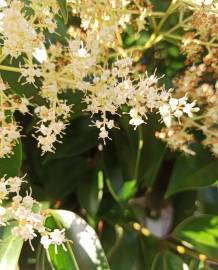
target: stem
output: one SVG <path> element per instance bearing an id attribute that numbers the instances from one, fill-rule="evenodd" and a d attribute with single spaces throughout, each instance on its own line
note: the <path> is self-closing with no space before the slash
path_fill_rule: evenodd
<path id="1" fill-rule="evenodd" d="M 106 179 L 106 184 L 108 188 L 108 189 L 110 192 L 115 201 L 117 201 L 119 203 L 120 202 L 120 198 L 118 197 L 111 184 L 109 179 Z"/>
<path id="2" fill-rule="evenodd" d="M 7 66 L 3 65 L 0 65 L 0 70 L 8 71 L 20 73 L 20 69 L 16 67 Z"/>
<path id="3" fill-rule="evenodd" d="M 163 34 L 166 35 L 167 35 L 173 32 L 184 25 L 186 23 L 192 19 L 192 16 L 190 16 L 188 17 L 175 26 L 165 33 Z"/>
<path id="4" fill-rule="evenodd" d="M 138 180 L 139 172 L 139 168 L 141 159 L 141 155 L 143 147 L 144 142 L 143 141 L 143 135 L 142 128 L 140 125 L 138 128 L 138 144 L 137 155 L 136 159 L 135 172 L 135 177 L 136 181 L 140 181 Z"/>
<path id="5" fill-rule="evenodd" d="M 214 47 L 217 48 L 218 46 L 218 44 L 215 44 L 211 42 L 213 41 L 206 42 L 200 41 L 202 40 L 197 40 L 193 39 L 193 43 L 194 42 L 198 44 L 210 47 Z M 162 34 L 166 37 L 173 39 L 180 40 L 180 42 L 183 38 L 180 36 L 166 33 Z"/>
<path id="6" fill-rule="evenodd" d="M 157 32 L 159 32 L 161 28 L 164 24 L 167 19 L 174 11 L 178 6 L 177 5 L 178 0 L 172 0 L 172 1 L 169 6 L 165 13 L 165 15 L 161 20 L 157 27 Z"/>
<path id="7" fill-rule="evenodd" d="M 153 27 L 155 33 L 157 34 L 158 30 L 156 21 L 155 17 L 151 16 L 150 20 Z"/>

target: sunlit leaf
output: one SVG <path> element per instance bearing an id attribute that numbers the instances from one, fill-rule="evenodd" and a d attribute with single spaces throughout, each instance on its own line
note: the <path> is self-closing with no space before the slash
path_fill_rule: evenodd
<path id="1" fill-rule="evenodd" d="M 203 215 L 203 216 L 192 217 L 188 218 L 179 225 L 176 228 L 171 235 L 182 241 L 185 241 L 192 245 L 194 249 L 212 258 L 217 258 L 218 254 L 218 216 L 207 215 Z"/>
<path id="2" fill-rule="evenodd" d="M 180 191 L 188 190 L 193 189 L 204 187 L 218 185 L 218 159 L 212 157 L 212 155 L 207 151 L 202 149 L 198 149 L 195 156 L 186 156 L 182 154 L 178 157 L 175 163 L 170 180 L 170 182 L 165 196 L 169 196 Z"/>
<path id="3" fill-rule="evenodd" d="M 135 194 L 137 186 L 136 184 L 136 180 L 134 179 L 132 180 L 131 180 L 124 182 L 124 183 L 121 189 L 120 190 L 118 195 L 121 200 L 126 200 L 130 198 L 131 196 Z"/>
<path id="4" fill-rule="evenodd" d="M 0 269 L 5 270 L 16 270 L 23 243 L 22 239 L 11 234 L 11 230 L 12 226 L 8 226 L 6 227 L 1 227 L 0 232 Z"/>
<path id="5" fill-rule="evenodd" d="M 108 270 L 110 269 L 106 258 L 103 250 L 96 234 L 94 230 L 81 218 L 72 212 L 64 210 L 52 210 L 52 217 L 49 222 L 53 228 L 57 227 L 61 229 L 62 228 L 66 228 L 66 237 L 73 242 L 66 242 L 67 253 L 62 248 L 58 248 L 58 253 L 56 255 L 53 247 L 49 249 L 49 256 L 53 265 L 56 270 L 68 269 L 75 270 L 73 269 L 88 270 L 98 270 L 96 269 Z"/>

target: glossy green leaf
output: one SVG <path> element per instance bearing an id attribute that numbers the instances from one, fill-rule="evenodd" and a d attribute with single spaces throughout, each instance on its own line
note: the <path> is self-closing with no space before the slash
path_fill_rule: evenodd
<path id="1" fill-rule="evenodd" d="M 39 245 L 38 248 L 36 261 L 36 265 L 35 270 L 53 270 L 51 265 L 48 260 L 46 253 L 46 250 L 41 246 L 43 245 Z"/>
<path id="2" fill-rule="evenodd" d="M 202 149 L 198 149 L 195 156 L 188 156 L 181 154 L 177 159 L 174 166 L 166 194 L 167 197 L 173 194 L 181 191 L 199 188 L 209 186 L 214 186 L 218 184 L 218 159 L 214 158 L 208 151 Z"/>
<path id="3" fill-rule="evenodd" d="M 143 146 L 141 156 L 141 160 L 139 168 L 139 176 L 142 182 L 144 183 L 148 186 L 152 186 L 154 183 L 158 174 L 160 168 L 165 154 L 166 148 L 165 144 L 161 141 L 156 138 L 155 135 L 155 131 L 157 130 L 158 126 L 158 118 L 156 117 L 150 117 L 149 120 L 150 125 L 147 125 L 142 128 L 143 138 Z"/>
<path id="4" fill-rule="evenodd" d="M 135 194 L 137 186 L 136 185 L 136 180 L 135 179 L 131 180 L 125 181 L 121 189 L 120 190 L 118 195 L 121 200 L 128 200 L 130 198 Z"/>
<path id="5" fill-rule="evenodd" d="M 8 226 L 6 227 L 2 227 L 0 230 L 0 269 L 5 270 L 16 270 L 21 251 L 23 244 L 23 242 L 21 238 L 14 236 L 11 234 L 11 230 L 12 226 Z"/>
<path id="6" fill-rule="evenodd" d="M 185 269 L 184 266 L 185 265 L 181 259 L 176 255 L 171 252 L 167 251 L 157 254 L 154 260 L 152 266 L 151 270 L 183 270 Z"/>
<path id="7" fill-rule="evenodd" d="M 65 24 L 67 24 L 68 20 L 68 16 L 67 1 L 65 0 L 57 0 L 57 1 L 59 5 L 62 16 L 64 20 Z"/>
<path id="8" fill-rule="evenodd" d="M 15 152 L 9 157 L 1 158 L 0 161 L 0 177 L 1 177 L 6 174 L 8 176 L 17 176 L 19 173 L 22 163 L 22 145 L 20 140 L 19 143 L 17 143 L 13 150 Z"/>
<path id="9" fill-rule="evenodd" d="M 218 256 L 218 216 L 207 215 L 203 215 L 203 216 L 192 217 L 188 218 L 179 225 L 178 225 L 174 231 L 173 230 L 172 236 L 175 237 L 181 241 L 185 241 L 192 245 L 195 250 L 206 255 L 211 258 L 217 258 Z"/>
<path id="10" fill-rule="evenodd" d="M 66 228 L 66 234 L 67 238 L 73 242 L 67 242 L 66 245 L 68 252 L 65 252 L 60 246 L 58 249 L 58 254 L 55 254 L 54 247 L 49 248 L 49 256 L 55 270 L 69 269 L 72 270 L 76 269 L 85 270 L 98 270 L 96 269 L 108 270 L 110 269 L 105 255 L 97 236 L 94 230 L 81 218 L 72 212 L 64 210 L 52 210 L 52 220 L 49 221 L 53 228 L 55 227 L 62 228 Z"/>

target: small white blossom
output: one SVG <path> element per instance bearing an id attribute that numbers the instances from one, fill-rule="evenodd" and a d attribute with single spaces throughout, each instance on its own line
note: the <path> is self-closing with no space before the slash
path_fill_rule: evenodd
<path id="1" fill-rule="evenodd" d="M 47 249 L 48 249 L 51 244 L 52 244 L 52 240 L 50 239 L 48 235 L 43 235 L 41 238 L 40 242 L 46 250 Z"/>

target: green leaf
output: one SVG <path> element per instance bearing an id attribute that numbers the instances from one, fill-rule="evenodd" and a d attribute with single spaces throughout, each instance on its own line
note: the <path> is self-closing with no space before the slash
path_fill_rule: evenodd
<path id="1" fill-rule="evenodd" d="M 143 182 L 148 186 L 153 186 L 157 177 L 159 171 L 165 154 L 166 148 L 164 143 L 156 138 L 155 137 L 155 131 L 157 130 L 158 122 L 157 117 L 153 117 L 153 116 L 149 118 L 149 125 L 143 127 L 143 142 L 144 140 L 143 147 L 141 156 L 141 160 L 139 170 L 140 177 L 142 182 Z"/>
<path id="2" fill-rule="evenodd" d="M 140 265 L 139 269 L 147 270 L 151 270 L 151 267 L 154 259 L 156 255 L 160 250 L 159 243 L 157 238 L 151 236 L 149 237 L 145 237 L 142 235 L 138 235 L 139 240 L 140 256 Z"/>
<path id="3" fill-rule="evenodd" d="M 141 182 L 148 186 L 152 186 L 155 181 L 161 166 L 165 153 L 166 149 L 165 144 L 156 138 L 155 137 L 155 132 L 159 126 L 158 123 L 158 117 L 151 115 L 149 117 L 149 125 L 144 125 L 140 127 L 142 135 L 143 145 L 140 156 L 140 160 L 138 169 L 140 183 Z M 139 134 L 140 130 L 134 130 L 129 124 L 129 119 L 127 116 L 123 116 L 120 120 L 121 128 L 125 130 L 125 137 L 121 139 L 116 151 L 121 157 L 122 153 L 119 152 L 122 151 L 119 147 L 123 144 L 125 148 L 129 148 L 129 152 L 125 151 L 122 158 L 123 160 L 128 159 L 130 164 L 126 171 L 134 165 L 134 168 L 130 169 L 134 171 L 134 177 L 136 169 L 135 166 L 136 165 L 137 153 L 139 151 L 138 146 Z M 135 177 L 129 178 L 132 179 Z"/>
<path id="4" fill-rule="evenodd" d="M 68 252 L 65 252 L 62 247 L 58 247 L 58 254 L 55 254 L 54 248 L 52 247 L 49 248 L 49 256 L 55 270 L 69 269 L 72 270 L 76 269 L 85 270 L 95 270 L 99 269 L 104 270 L 108 270 L 110 269 L 105 255 L 97 236 L 94 230 L 81 218 L 72 212 L 64 210 L 54 210 L 50 213 L 52 214 L 52 218 L 50 218 L 50 228 L 58 227 L 59 229 L 66 228 L 66 234 L 67 238 L 73 242 L 71 244 L 69 241 L 65 244 L 67 248 Z"/>
<path id="5" fill-rule="evenodd" d="M 211 258 L 218 258 L 218 216 L 206 215 L 201 216 L 193 217 L 188 218 L 177 226 L 175 230 L 173 231 L 172 236 L 182 241 L 185 241 L 192 245 L 195 250 L 206 255 Z"/>
<path id="6" fill-rule="evenodd" d="M 184 264 L 182 260 L 177 256 L 171 252 L 167 251 L 157 254 L 154 260 L 152 266 L 151 270 L 184 270 Z"/>
<path id="7" fill-rule="evenodd" d="M 88 212 L 89 216 L 90 214 L 92 218 L 96 218 L 95 217 L 98 211 L 99 206 L 101 202 L 103 194 L 104 181 L 103 177 L 103 173 L 100 169 L 99 171 L 93 173 L 95 174 L 90 176 L 92 177 L 87 179 L 87 178 L 80 182 L 80 186 L 78 188 L 78 194 L 80 203 L 82 208 L 85 208 Z M 86 191 L 89 190 L 89 192 Z"/>
<path id="8" fill-rule="evenodd" d="M 208 187 L 210 188 L 205 188 L 198 191 L 198 194 L 197 199 L 199 202 L 200 203 L 199 206 L 203 213 L 206 213 L 210 215 L 218 215 L 218 209 L 217 205 L 218 197 L 218 189 L 213 187 Z M 189 216 L 191 216 L 190 214 Z"/>
<path id="9" fill-rule="evenodd" d="M 116 232 L 115 240 L 112 231 L 107 231 L 107 223 L 105 223 L 102 238 L 103 236 L 103 243 L 108 246 L 107 249 L 107 256 L 111 266 L 111 269 L 118 270 L 140 269 L 147 270 L 151 270 L 151 265 L 154 258 L 159 250 L 159 245 L 158 240 L 153 237 L 145 237 L 137 233 L 131 229 L 124 229 L 118 225 L 113 226 Z"/>
<path id="10" fill-rule="evenodd" d="M 123 236 L 121 235 L 120 239 L 112 247 L 108 255 L 110 254 L 110 261 L 111 269 L 117 270 L 121 270 L 134 269 L 134 266 L 139 263 L 139 246 L 137 242 L 137 234 L 129 230 L 125 231 Z"/>
<path id="11" fill-rule="evenodd" d="M 172 46 L 168 48 L 167 47 L 168 51 L 167 50 L 168 54 L 174 58 L 178 59 L 178 58 L 180 54 L 180 53 L 179 49 L 175 46 Z"/>
<path id="12" fill-rule="evenodd" d="M 11 234 L 11 230 L 12 226 L 9 226 L 1 228 L 0 233 L 0 269 L 5 270 L 16 270 L 21 251 L 23 244 L 23 242 L 21 238 L 14 236 Z"/>
<path id="13" fill-rule="evenodd" d="M 42 177 L 42 183 L 47 194 L 55 199 L 62 200 L 67 196 L 77 187 L 78 187 L 83 179 L 90 179 L 90 174 L 92 169 L 92 165 L 86 157 L 82 156 L 75 156 L 75 157 L 56 160 L 46 163 L 42 168 L 44 174 Z"/>
<path id="14" fill-rule="evenodd" d="M 135 194 L 137 186 L 136 188 L 136 181 L 134 178 L 133 180 L 129 180 L 125 182 L 124 183 L 121 189 L 120 190 L 118 195 L 121 200 L 127 200 L 133 196 Z"/>
<path id="15" fill-rule="evenodd" d="M 35 270 L 53 270 L 52 267 L 49 262 L 46 254 L 46 250 L 41 246 L 43 245 L 39 245 L 38 248 L 37 252 L 36 265 Z"/>
<path id="16" fill-rule="evenodd" d="M 123 194 L 123 189 L 126 182 L 132 181 L 134 179 L 135 169 L 135 156 L 134 147 L 130 139 L 131 139 L 129 135 L 123 130 L 113 130 L 111 133 L 112 140 L 107 142 L 103 152 L 105 173 L 107 180 L 107 185 L 111 193 L 115 197 L 120 201 L 119 194 Z"/>
<path id="17" fill-rule="evenodd" d="M 182 154 L 178 157 L 175 163 L 170 180 L 166 195 L 168 197 L 173 194 L 181 191 L 195 189 L 208 186 L 214 186 L 218 184 L 218 159 L 212 157 L 210 153 L 203 149 L 198 149 L 195 156 L 186 156 Z"/>
<path id="18" fill-rule="evenodd" d="M 19 173 L 22 163 L 22 145 L 20 140 L 19 143 L 17 143 L 13 150 L 14 153 L 9 157 L 1 158 L 0 161 L 0 177 L 1 177 L 6 174 L 8 176 L 17 176 Z"/>
<path id="19" fill-rule="evenodd" d="M 67 24 L 68 20 L 68 14 L 67 5 L 67 1 L 65 0 L 57 0 L 57 1 L 59 5 L 62 16 L 64 20 L 65 24 Z"/>

